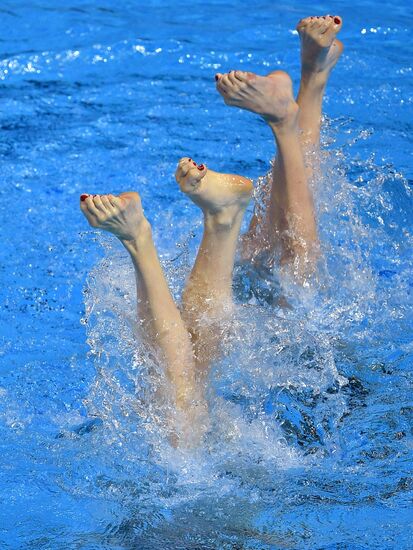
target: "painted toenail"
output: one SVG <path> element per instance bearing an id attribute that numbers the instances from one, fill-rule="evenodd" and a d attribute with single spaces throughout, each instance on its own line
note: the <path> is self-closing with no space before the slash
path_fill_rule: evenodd
<path id="1" fill-rule="evenodd" d="M 198 169 L 202 171 L 203 169 L 204 171 L 204 167 L 205 168 L 203 164 L 202 164 L 198 166 Z"/>
<path id="2" fill-rule="evenodd" d="M 84 194 L 83 193 L 80 197 L 80 199 L 82 202 L 86 200 L 86 198 L 90 195 Z"/>
<path id="3" fill-rule="evenodd" d="M 218 81 L 219 80 L 219 76 L 217 75 L 215 75 L 215 81 Z"/>
<path id="4" fill-rule="evenodd" d="M 187 161 L 192 162 L 192 159 L 190 158 L 187 159 L 189 160 Z"/>
<path id="5" fill-rule="evenodd" d="M 194 166 L 197 166 L 196 162 L 194 161 L 192 161 Z"/>
<path id="6" fill-rule="evenodd" d="M 340 24 L 341 20 L 337 17 L 336 18 L 335 16 L 334 21 L 336 24 Z"/>

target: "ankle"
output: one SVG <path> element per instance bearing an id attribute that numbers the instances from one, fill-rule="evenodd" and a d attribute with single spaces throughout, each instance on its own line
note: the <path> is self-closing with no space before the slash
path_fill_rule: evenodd
<path id="1" fill-rule="evenodd" d="M 230 207 L 213 213 L 204 210 L 204 226 L 206 231 L 212 233 L 227 233 L 233 230 L 234 227 L 238 227 L 243 215 L 244 210 L 240 211 L 238 210 L 235 214 Z"/>
<path id="2" fill-rule="evenodd" d="M 328 79 L 329 71 L 325 70 L 318 70 L 314 68 L 308 67 L 303 67 L 302 69 L 300 83 L 300 91 L 309 89 L 309 90 L 318 92 L 322 94 L 324 92 Z"/>
<path id="3" fill-rule="evenodd" d="M 277 142 L 281 137 L 281 139 L 285 138 L 289 136 L 299 136 L 299 130 L 298 117 L 293 120 L 285 121 L 281 123 L 276 123 L 270 122 L 268 123 L 275 137 Z"/>
<path id="4" fill-rule="evenodd" d="M 136 254 L 146 249 L 148 245 L 152 244 L 152 229 L 148 221 L 144 218 L 140 223 L 137 229 L 135 234 L 132 238 L 128 239 L 121 239 L 122 244 L 131 255 Z"/>
<path id="5" fill-rule="evenodd" d="M 298 131 L 299 106 L 294 100 L 289 107 L 286 115 L 281 119 L 276 121 L 267 119 L 267 122 L 274 134 L 294 133 Z"/>

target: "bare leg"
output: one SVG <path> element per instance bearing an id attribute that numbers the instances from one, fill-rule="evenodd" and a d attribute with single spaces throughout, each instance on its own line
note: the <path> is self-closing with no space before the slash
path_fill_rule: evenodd
<path id="1" fill-rule="evenodd" d="M 196 377 L 194 354 L 190 336 L 171 295 L 158 258 L 151 234 L 151 228 L 143 213 L 140 199 L 138 193 L 130 192 L 118 196 L 108 195 L 81 195 L 81 209 L 91 226 L 109 231 L 119 238 L 131 257 L 136 273 L 139 309 L 138 314 L 143 316 L 145 322 L 146 336 L 158 353 L 174 391 L 173 400 L 183 419 L 182 425 L 174 427 L 179 444 L 186 446 L 196 443 L 202 435 L 202 429 L 199 423 L 203 413 L 202 399 Z"/>
<path id="2" fill-rule="evenodd" d="M 342 19 L 337 16 L 325 16 L 323 17 L 310 17 L 303 19 L 298 23 L 297 28 L 301 41 L 301 79 L 297 102 L 300 108 L 299 117 L 299 125 L 302 132 L 302 143 L 306 146 L 314 146 L 318 147 L 319 143 L 322 108 L 322 102 L 330 73 L 336 64 L 343 50 L 343 44 L 336 37 L 342 26 Z"/>
<path id="3" fill-rule="evenodd" d="M 306 154 L 318 151 L 319 146 L 322 103 L 327 82 L 331 71 L 337 62 L 343 50 L 343 44 L 335 38 L 342 25 L 342 19 L 337 16 L 326 16 L 322 17 L 309 17 L 302 20 L 298 23 L 297 28 L 301 41 L 301 60 L 302 66 L 300 87 L 297 99 L 297 103 L 299 107 L 298 116 L 299 136 L 304 155 L 307 180 L 313 178 L 318 159 L 317 155 Z M 282 220 L 277 220 L 278 216 L 283 214 L 282 210 L 274 209 L 275 186 L 284 180 L 282 160 L 279 153 L 273 163 L 272 177 L 267 180 L 264 191 L 265 205 L 257 205 L 252 218 L 248 232 L 244 237 L 246 255 L 251 258 L 271 247 L 266 240 L 265 235 L 267 231 L 262 225 L 267 225 L 276 229 L 285 226 Z"/>
<path id="4" fill-rule="evenodd" d="M 201 373 L 206 374 L 208 366 L 218 354 L 223 334 L 223 321 L 231 310 L 232 302 L 232 275 L 237 242 L 244 213 L 252 194 L 252 184 L 250 180 L 237 175 L 216 173 L 202 165 L 197 166 L 191 159 L 185 158 L 179 162 L 175 177 L 182 191 L 188 195 L 191 200 L 201 208 L 204 216 L 204 231 L 197 257 L 183 294 L 183 316 L 192 336 L 198 368 Z"/>
<path id="5" fill-rule="evenodd" d="M 223 97 L 226 104 L 239 107 L 253 112 L 263 117 L 271 128 L 278 148 L 279 160 L 279 172 L 277 184 L 272 186 L 268 206 L 268 210 L 261 229 L 262 247 L 272 254 L 279 248 L 281 264 L 289 264 L 300 279 L 313 270 L 317 241 L 317 233 L 312 198 L 308 183 L 300 140 L 298 121 L 299 108 L 293 97 L 291 78 L 286 73 L 279 71 L 274 72 L 265 77 L 239 71 L 235 71 L 225 75 L 218 75 L 217 89 Z"/>

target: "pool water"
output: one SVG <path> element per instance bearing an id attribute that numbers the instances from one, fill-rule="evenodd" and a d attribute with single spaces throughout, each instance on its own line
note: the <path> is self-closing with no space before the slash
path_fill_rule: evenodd
<path id="1" fill-rule="evenodd" d="M 278 286 L 276 273 L 255 274 L 238 265 L 233 281 L 238 303 L 226 343 L 226 353 L 212 369 L 209 387 L 212 429 L 203 446 L 190 454 L 171 449 L 158 427 L 154 393 L 156 365 L 134 335 L 134 280 L 128 259 L 116 242 L 89 229 L 78 209 L 79 193 L 139 190 L 172 290 L 178 299 L 202 230 L 199 211 L 179 193 L 173 175 L 178 158 L 188 155 L 219 170 L 240 173 L 255 179 L 268 171 L 274 147 L 266 125 L 248 113 L 226 108 L 214 88 L 213 73 L 238 68 L 264 73 L 276 67 L 290 71 L 297 87 L 299 60 L 295 23 L 304 15 L 330 13 L 333 6 L 321 0 L 310 7 L 304 2 L 237 1 L 187 2 L 88 0 L 3 0 L 0 10 L 3 24 L 0 45 L 0 151 L 2 163 L 0 275 L 0 428 L 1 468 L 0 547 L 6 549 L 209 549 L 408 549 L 413 547 L 413 371 L 412 170 L 413 71 L 412 16 L 407 3 L 337 0 L 333 9 L 343 17 L 344 56 L 331 78 L 325 103 L 322 172 L 313 184 L 324 255 L 319 286 L 298 290 L 286 280 L 280 282 L 293 307 L 287 310 L 271 305 Z"/>

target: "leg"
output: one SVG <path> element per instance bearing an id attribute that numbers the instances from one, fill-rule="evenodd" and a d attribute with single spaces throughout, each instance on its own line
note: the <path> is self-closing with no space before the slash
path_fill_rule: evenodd
<path id="1" fill-rule="evenodd" d="M 300 140 L 304 154 L 318 150 L 319 145 L 322 102 L 327 82 L 331 71 L 337 62 L 343 50 L 343 44 L 335 38 L 342 25 L 342 19 L 337 16 L 326 16 L 322 17 L 309 17 L 302 20 L 298 23 L 297 28 L 301 41 L 301 60 L 302 66 L 300 87 L 297 102 L 299 107 L 298 118 L 298 125 L 300 129 Z M 263 250 L 263 224 L 267 223 L 276 228 L 279 223 L 273 219 L 276 212 L 270 210 L 271 201 L 267 200 L 263 205 L 257 205 L 248 232 L 245 237 L 247 253 L 250 257 Z M 281 164 L 281 160 L 278 155 L 273 164 L 272 175 L 265 184 L 264 195 L 270 196 L 272 183 L 278 184 L 283 178 L 283 170 Z M 306 159 L 306 172 L 308 180 L 313 177 L 318 156 L 308 155 Z M 269 216 L 274 221 L 269 221 Z"/>
<path id="2" fill-rule="evenodd" d="M 262 247 L 272 254 L 279 247 L 281 263 L 292 265 L 294 273 L 301 278 L 313 269 L 317 240 L 317 235 L 312 198 L 308 183 L 300 140 L 298 122 L 299 108 L 293 97 L 291 80 L 286 73 L 279 71 L 274 72 L 265 77 L 258 76 L 251 73 L 238 71 L 223 75 L 218 75 L 217 87 L 226 104 L 236 106 L 257 113 L 265 119 L 273 132 L 279 153 L 277 185 L 272 186 L 264 225 L 261 229 Z"/>
<path id="3" fill-rule="evenodd" d="M 91 226 L 109 231 L 119 238 L 131 257 L 136 272 L 138 299 L 138 313 L 143 319 L 146 336 L 159 354 L 174 391 L 173 399 L 177 409 L 184 416 L 184 426 L 176 429 L 178 438 L 183 445 L 192 444 L 200 433 L 190 435 L 185 425 L 194 433 L 193 424 L 200 412 L 198 404 L 202 401 L 195 376 L 194 355 L 190 337 L 171 295 L 158 258 L 152 238 L 150 226 L 144 215 L 138 193 L 129 192 L 119 196 L 107 195 L 81 195 L 81 209 Z"/>
<path id="4" fill-rule="evenodd" d="M 201 208 L 204 218 L 204 231 L 197 257 L 183 294 L 183 315 L 192 336 L 199 371 L 205 375 L 209 365 L 219 353 L 219 346 L 222 339 L 223 322 L 232 305 L 232 275 L 237 242 L 244 213 L 252 194 L 252 184 L 250 180 L 237 175 L 221 174 L 208 169 L 203 165 L 198 166 L 191 159 L 185 158 L 179 162 L 175 177 L 182 191 L 188 195 L 191 200 Z"/>
<path id="5" fill-rule="evenodd" d="M 300 108 L 299 119 L 299 125 L 302 132 L 302 142 L 304 146 L 319 146 L 320 130 L 323 98 L 330 73 L 337 62 L 343 50 L 343 44 L 335 37 L 342 27 L 342 19 L 337 16 L 325 16 L 323 17 L 310 17 L 303 19 L 298 23 L 297 28 L 301 41 L 301 79 L 297 102 Z"/>

